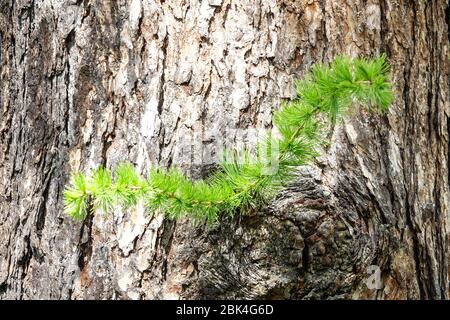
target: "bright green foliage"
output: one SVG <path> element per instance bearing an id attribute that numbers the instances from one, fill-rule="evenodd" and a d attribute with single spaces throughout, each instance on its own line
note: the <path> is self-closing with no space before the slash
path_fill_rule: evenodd
<path id="1" fill-rule="evenodd" d="M 308 163 L 318 155 L 318 148 L 323 142 L 323 129 L 328 121 L 333 123 L 356 102 L 373 111 L 385 112 L 393 98 L 392 90 L 388 78 L 388 66 L 383 55 L 373 59 L 350 59 L 343 57 L 338 57 L 328 65 L 316 64 L 304 78 L 296 83 L 297 99 L 283 104 L 273 115 L 274 133 L 269 133 L 266 138 L 258 142 L 255 152 L 248 150 L 226 150 L 217 170 L 208 180 L 190 181 L 180 170 L 155 168 L 151 169 L 146 178 L 139 176 L 131 164 L 120 164 L 111 176 L 109 171 L 101 167 L 93 171 L 89 178 L 79 173 L 72 174 L 71 182 L 64 192 L 65 212 L 76 219 L 84 219 L 90 208 L 108 212 L 118 205 L 127 208 L 136 204 L 142 198 L 148 211 L 161 210 L 168 218 L 177 219 L 187 215 L 195 222 L 207 221 L 211 223 L 215 222 L 219 213 L 233 214 L 237 212 L 243 213 L 259 206 L 272 197 L 292 179 L 296 167 Z"/>
<path id="2" fill-rule="evenodd" d="M 84 219 L 87 213 L 87 206 L 88 194 L 86 188 L 86 180 L 82 173 L 73 173 L 71 177 L 71 185 L 65 189 L 64 194 L 65 208 L 65 212 L 70 215 L 75 219 Z"/>

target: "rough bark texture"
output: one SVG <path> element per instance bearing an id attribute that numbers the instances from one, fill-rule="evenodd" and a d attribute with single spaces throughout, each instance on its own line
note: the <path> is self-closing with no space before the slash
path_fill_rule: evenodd
<path id="1" fill-rule="evenodd" d="M 53 299 L 254 298 L 366 298 L 388 299 L 449 298 L 449 234 L 450 230 L 449 153 L 450 113 L 449 109 L 448 0 L 338 0 L 238 0 L 15 0 L 0 0 L 0 299 L 49 298 Z M 294 97 L 293 82 L 314 62 L 331 60 L 336 54 L 363 55 L 387 52 L 397 99 L 385 117 L 358 111 L 334 130 L 331 149 L 312 166 L 301 168 L 298 180 L 262 212 L 234 219 L 224 218 L 216 229 L 193 228 L 188 221 L 166 222 L 159 215 L 146 215 L 142 209 L 90 216 L 82 225 L 63 214 L 61 193 L 71 171 L 88 169 L 100 164 L 112 167 L 119 161 L 130 160 L 143 172 L 152 164 L 167 166 L 179 164 L 194 178 L 203 175 L 209 156 L 217 152 L 213 142 L 228 129 L 270 126 L 271 111 L 279 106 L 280 99 Z M 369 290 L 365 283 L 368 265 L 380 266 L 383 285 L 380 290 Z M 228 131 L 225 142 L 234 143 L 238 131 Z M 205 166 L 190 166 L 191 160 L 201 159 Z M 192 151 L 187 160 L 185 147 Z"/>

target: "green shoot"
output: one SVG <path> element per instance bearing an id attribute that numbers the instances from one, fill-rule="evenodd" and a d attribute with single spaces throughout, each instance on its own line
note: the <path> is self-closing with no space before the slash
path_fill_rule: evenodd
<path id="1" fill-rule="evenodd" d="M 75 219 L 82 220 L 88 213 L 88 208 L 108 212 L 117 206 L 128 208 L 137 204 L 141 198 L 149 211 L 160 210 L 167 218 L 174 219 L 189 217 L 196 223 L 204 222 L 214 223 L 220 213 L 234 214 L 238 212 L 243 213 L 262 205 L 290 182 L 294 176 L 296 167 L 307 164 L 319 155 L 319 147 L 323 142 L 323 132 L 327 121 L 334 124 L 355 103 L 366 106 L 370 111 L 385 112 L 393 99 L 392 87 L 388 80 L 388 66 L 385 55 L 372 59 L 359 58 L 353 60 L 343 57 L 338 57 L 328 65 L 315 64 L 303 80 L 296 82 L 297 98 L 282 105 L 273 115 L 274 132 L 270 132 L 265 139 L 258 142 L 255 153 L 248 150 L 227 150 L 216 172 L 206 180 L 190 181 L 180 170 L 156 168 L 151 169 L 146 177 L 139 175 L 131 164 L 119 164 L 112 175 L 107 169 L 98 166 L 89 177 L 79 173 L 72 174 L 70 184 L 64 190 L 65 212 Z"/>

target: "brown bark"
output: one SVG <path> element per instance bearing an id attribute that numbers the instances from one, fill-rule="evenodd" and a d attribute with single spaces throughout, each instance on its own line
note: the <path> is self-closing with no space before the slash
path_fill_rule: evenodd
<path id="1" fill-rule="evenodd" d="M 113 1 L 93 0 L 0 0 L 0 299 L 163 298 L 339 298 L 416 299 L 449 298 L 449 141 L 450 123 L 448 74 L 448 1 L 326 0 L 319 1 L 231 0 Z M 144 173 L 152 163 L 167 166 L 179 164 L 195 179 L 206 169 L 208 156 L 216 152 L 213 142 L 229 128 L 270 127 L 270 115 L 282 99 L 294 97 L 293 82 L 314 62 L 331 60 L 336 54 L 371 55 L 386 51 L 392 68 L 391 74 L 396 93 L 395 101 L 386 117 L 357 111 L 334 129 L 331 148 L 315 164 L 300 169 L 299 178 L 268 207 L 253 215 L 231 219 L 223 217 L 219 226 L 212 230 L 192 227 L 188 221 L 168 222 L 156 214 L 146 215 L 141 208 L 90 216 L 82 225 L 63 214 L 62 191 L 71 171 L 88 169 L 100 164 L 110 167 L 123 160 L 132 161 Z M 366 286 L 368 266 L 378 265 L 382 273 L 382 288 L 374 291 Z M 193 141 L 191 159 L 204 159 L 205 166 L 191 166 L 186 159 L 186 147 L 191 148 L 189 141 Z M 236 141 L 236 135 L 228 130 L 227 143 Z"/>

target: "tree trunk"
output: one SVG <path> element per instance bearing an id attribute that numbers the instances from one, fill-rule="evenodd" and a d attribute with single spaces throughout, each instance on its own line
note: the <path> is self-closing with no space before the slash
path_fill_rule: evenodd
<path id="1" fill-rule="evenodd" d="M 310 298 L 433 299 L 450 298 L 449 134 L 450 130 L 448 37 L 449 1 L 439 0 L 336 0 L 200 0 L 118 0 L 0 0 L 0 299 L 85 299 Z M 254 127 L 270 128 L 271 114 L 283 99 L 295 97 L 293 83 L 312 63 L 330 61 L 336 54 L 363 56 L 387 53 L 396 99 L 385 117 L 356 111 L 333 129 L 331 148 L 311 166 L 300 168 L 298 179 L 261 212 L 233 218 L 222 217 L 217 228 L 195 227 L 188 221 L 167 221 L 157 214 L 146 214 L 142 208 L 91 215 L 81 224 L 63 214 L 62 192 L 71 171 L 85 171 L 100 164 L 112 169 L 120 161 L 132 161 L 143 174 L 151 165 L 180 166 L 194 179 L 208 171 L 222 137 L 227 145 L 236 142 L 241 131 Z"/>

